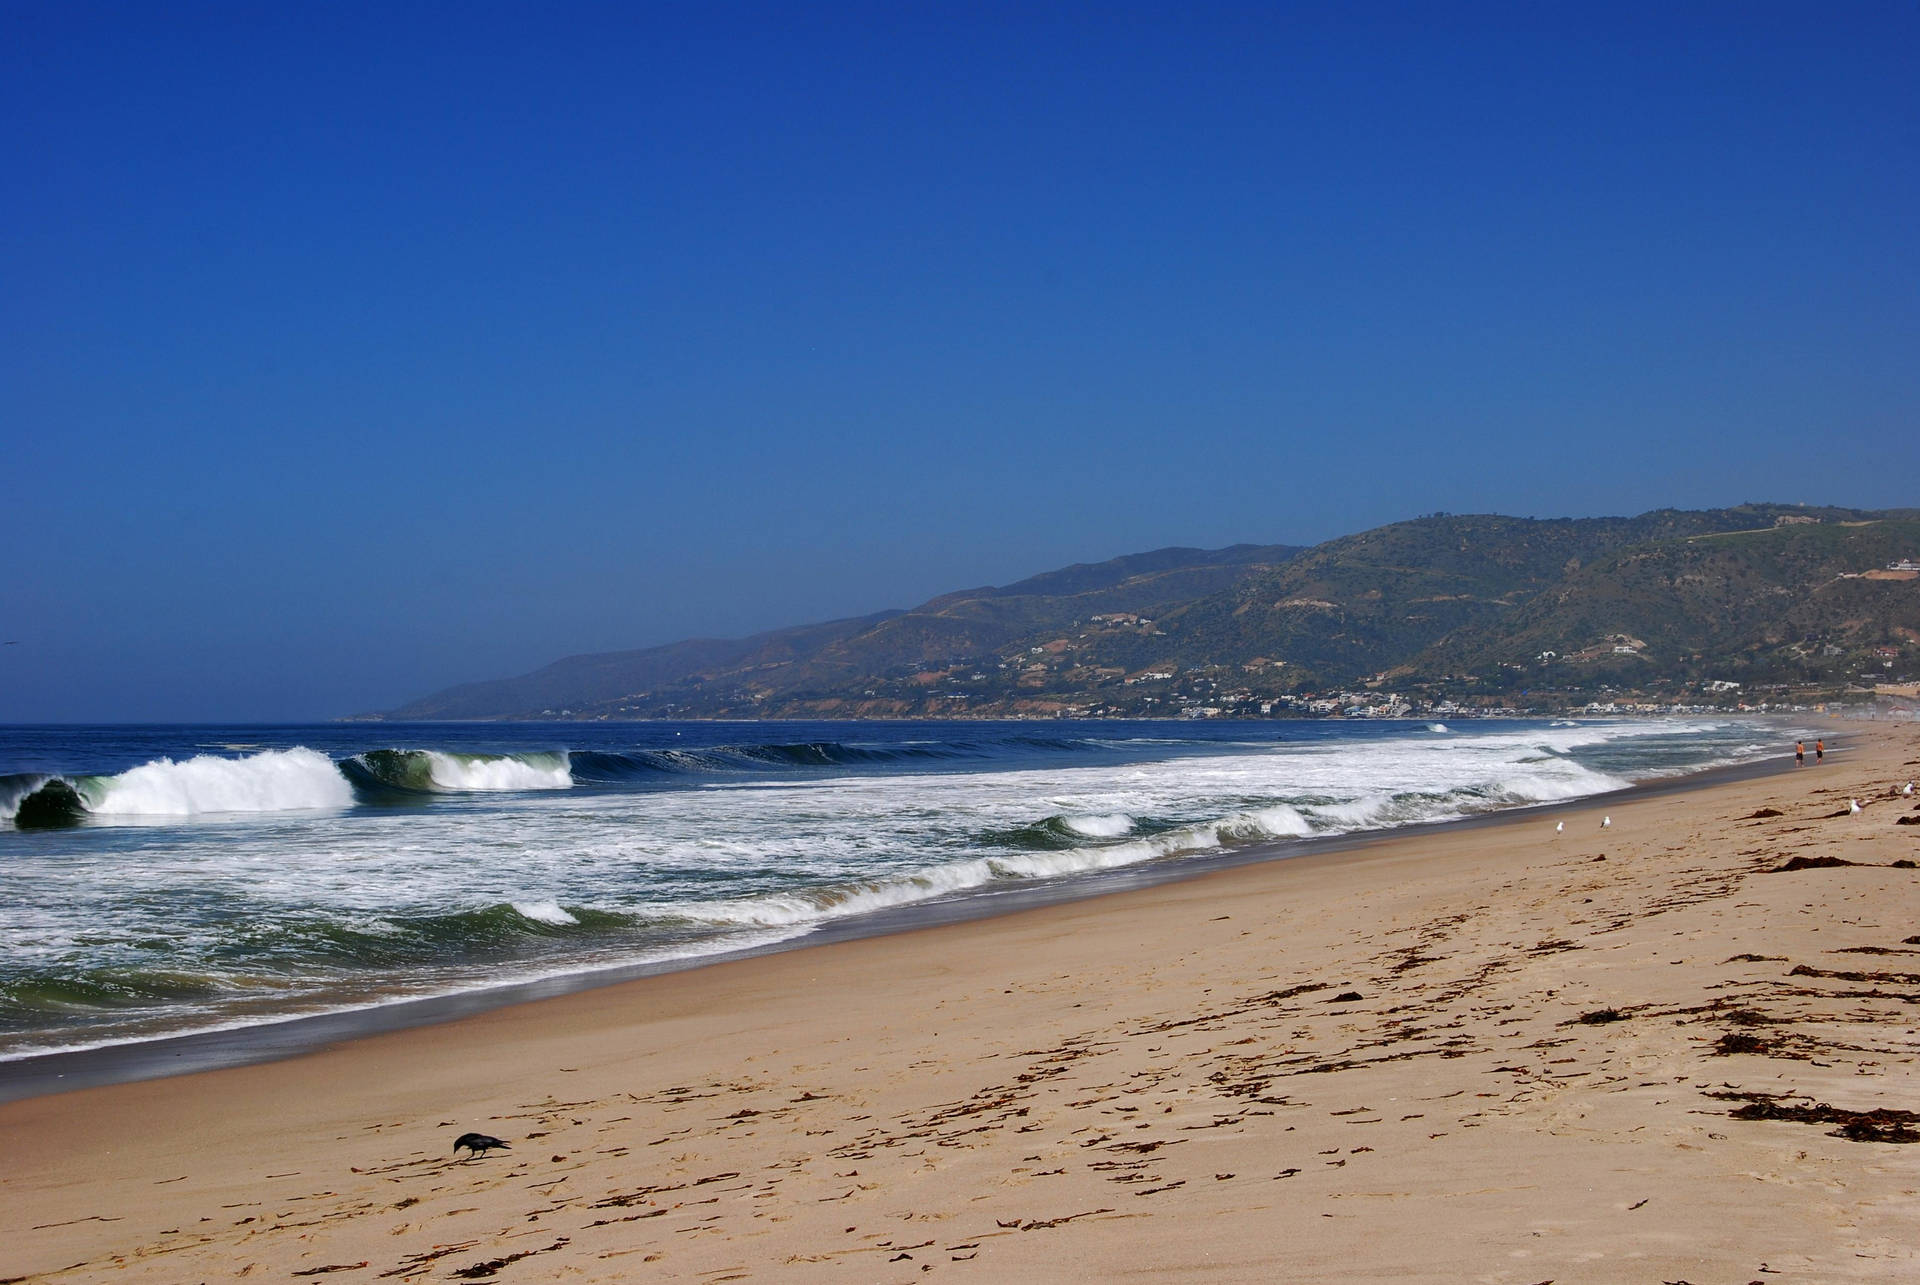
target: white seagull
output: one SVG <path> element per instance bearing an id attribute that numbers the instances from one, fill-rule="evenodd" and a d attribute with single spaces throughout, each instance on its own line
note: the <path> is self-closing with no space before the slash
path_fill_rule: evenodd
<path id="1" fill-rule="evenodd" d="M 1900 792 L 1904 795 L 1912 795 L 1914 790 L 1914 781 L 1908 781 Z"/>
<path id="2" fill-rule="evenodd" d="M 1556 823 L 1555 831 L 1557 836 L 1558 835 L 1564 832 L 1564 821 Z"/>
<path id="3" fill-rule="evenodd" d="M 1857 799 L 1850 798 L 1849 802 L 1850 806 L 1849 810 L 1851 814 L 1856 815 L 1862 812 L 1862 808 Z"/>
<path id="4" fill-rule="evenodd" d="M 1601 828 L 1610 828 L 1611 822 L 1610 815 L 1602 817 Z"/>

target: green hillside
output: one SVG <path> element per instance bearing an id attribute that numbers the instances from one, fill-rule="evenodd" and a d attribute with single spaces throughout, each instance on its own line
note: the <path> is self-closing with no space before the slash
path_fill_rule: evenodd
<path id="1" fill-rule="evenodd" d="M 1498 629 L 1461 630 L 1410 662 L 1422 677 L 1516 669 L 1555 680 L 1635 686 L 1655 677 L 1677 682 L 1704 679 L 1759 683 L 1807 683 L 1837 680 L 1877 648 L 1905 651 L 1920 639 L 1920 582 L 1884 571 L 1890 562 L 1920 556 L 1920 520 L 1890 519 L 1869 522 L 1802 524 L 1638 545 L 1582 568 L 1517 611 Z"/>

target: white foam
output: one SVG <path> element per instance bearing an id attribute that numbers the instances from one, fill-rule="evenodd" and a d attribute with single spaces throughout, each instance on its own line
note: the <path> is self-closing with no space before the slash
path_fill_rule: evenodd
<path id="1" fill-rule="evenodd" d="M 1179 827 L 1154 835 L 1119 844 L 1048 852 L 1031 852 L 995 857 L 987 863 L 994 874 L 1002 878 L 1053 878 L 1096 870 L 1111 869 L 1159 859 L 1177 854 L 1211 850 L 1222 846 L 1224 824 L 1215 821 Z"/>
<path id="2" fill-rule="evenodd" d="M 440 755 L 413 770 L 446 790 L 492 791 L 436 806 L 354 809 L 351 815 L 278 816 L 272 809 L 312 805 L 272 772 L 277 761 L 293 781 L 318 782 L 323 805 L 345 804 L 347 787 L 333 765 L 311 750 L 149 765 L 121 777 L 76 779 L 88 799 L 112 797 L 126 819 L 163 777 L 187 791 L 160 814 L 238 807 L 267 815 L 225 820 L 202 840 L 192 833 L 78 837 L 78 842 L 23 844 L 6 855 L 21 875 L 11 916 L 29 931 L 0 935 L 0 959 L 74 948 L 84 957 L 153 967 L 154 942 L 166 942 L 167 966 L 225 969 L 215 957 L 241 921 L 316 913 L 353 920 L 444 914 L 446 907 L 510 904 L 530 921 L 564 925 L 573 905 L 633 917 L 642 931 L 599 935 L 572 931 L 532 968 L 545 973 L 588 971 L 602 961 L 712 953 L 744 943 L 795 939 L 831 920 L 1050 878 L 1218 851 L 1230 845 L 1379 828 L 1596 793 L 1624 783 L 1553 752 L 1563 746 L 1622 741 L 1600 761 L 1637 776 L 1635 740 L 1676 765 L 1690 756 L 1663 747 L 1701 728 L 1689 723 L 1621 719 L 1558 727 L 1463 724 L 1450 735 L 1430 735 L 1416 722 L 1401 733 L 1216 747 L 1201 755 L 987 771 L 863 772 L 802 781 L 692 781 L 698 788 L 569 791 L 564 755 Z M 403 989 L 494 985 L 506 975 L 496 963 L 479 960 L 388 977 Z M 1073 846 L 1057 851 L 1012 851 L 991 836 L 1020 831 L 1047 816 Z M 276 785 L 245 801 L 199 782 L 229 773 Z M 183 918 L 178 888 L 218 901 L 219 914 Z M 1740 729 L 1723 752 L 1778 739 Z M 239 1005 L 220 1000 L 216 1016 L 233 1017 Z M 333 981 L 315 980 L 316 993 L 336 994 Z"/>
<path id="3" fill-rule="evenodd" d="M 1084 836 L 1096 838 L 1108 838 L 1119 837 L 1130 833 L 1134 825 L 1134 818 L 1124 813 L 1106 815 L 1072 816 L 1063 818 L 1063 824 L 1069 829 Z"/>
<path id="4" fill-rule="evenodd" d="M 971 860 L 918 869 L 887 878 L 744 898 L 661 908 L 664 914 L 722 926 L 787 927 L 804 926 L 921 901 L 982 886 L 996 877 L 992 862 Z"/>
<path id="5" fill-rule="evenodd" d="M 175 817 L 217 813 L 246 813 L 346 808 L 354 802 L 351 786 L 328 757 L 304 746 L 286 750 L 267 751 L 237 759 L 203 755 L 181 762 L 163 758 L 112 777 L 89 779 L 80 785 L 89 812 L 102 817 Z"/>
<path id="6" fill-rule="evenodd" d="M 1427 725 L 1427 731 L 1434 733 L 1449 733 L 1451 730 L 1446 724 L 1438 722 L 1434 722 Z"/>
<path id="7" fill-rule="evenodd" d="M 1501 802 L 1534 803 L 1564 800 L 1625 788 L 1631 782 L 1593 770 L 1570 760 L 1549 760 L 1552 766 L 1505 776 L 1496 781 L 1489 791 L 1489 796 Z"/>
<path id="8" fill-rule="evenodd" d="M 579 924 L 579 920 L 553 900 L 526 902 L 516 901 L 510 903 L 514 910 L 525 918 L 538 922 L 556 926 L 570 926 Z"/>
<path id="9" fill-rule="evenodd" d="M 1303 837 L 1312 833 L 1312 826 L 1304 816 L 1293 807 L 1285 804 L 1279 804 L 1241 814 L 1245 823 L 1257 832 L 1254 837 Z"/>
<path id="10" fill-rule="evenodd" d="M 658 908 L 664 914 L 719 926 L 808 927 L 825 922 L 971 891 L 1002 880 L 1048 878 L 1131 865 L 1183 852 L 1201 851 L 1221 846 L 1221 825 L 1204 823 L 1129 842 L 1045 852 L 1031 852 L 970 859 L 904 871 L 890 877 L 744 898 Z"/>
<path id="11" fill-rule="evenodd" d="M 566 755 L 482 756 L 453 755 L 437 751 L 426 751 L 430 777 L 440 789 L 463 791 L 567 789 L 574 785 Z"/>
<path id="12" fill-rule="evenodd" d="M 1306 805 L 1308 812 L 1328 830 L 1343 831 L 1374 828 L 1383 822 L 1392 808 L 1395 796 L 1385 793 L 1374 793 L 1347 800 Z"/>

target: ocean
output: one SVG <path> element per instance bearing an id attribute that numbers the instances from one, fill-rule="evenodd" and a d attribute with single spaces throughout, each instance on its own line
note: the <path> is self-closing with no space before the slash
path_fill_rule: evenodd
<path id="1" fill-rule="evenodd" d="M 1094 890 L 1114 871 L 1196 870 L 1259 849 L 1280 857 L 1323 838 L 1597 795 L 1640 782 L 1776 753 L 1794 734 L 1768 722 L 1705 717 L 1632 721 L 781 723 L 0 727 L 0 1060 L 249 1025 L 602 970 L 674 965 L 792 942 L 886 914 L 890 923 L 1025 889 Z"/>

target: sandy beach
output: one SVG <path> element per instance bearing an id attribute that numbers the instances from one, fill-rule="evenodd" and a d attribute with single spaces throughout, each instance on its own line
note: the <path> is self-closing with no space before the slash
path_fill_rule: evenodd
<path id="1" fill-rule="evenodd" d="M 1746 781 L 1433 831 L 1063 905 L 720 964 L 360 1040 L 285 1061 L 39 1097 L 0 1106 L 0 1281 L 391 1280 L 1164 1280 L 1755 1281 L 1914 1280 L 1920 1268 L 1920 1036 L 1920 845 L 1920 798 L 1894 792 L 1920 772 L 1920 728 L 1835 724 L 1826 763 Z M 475 1158 L 451 1149 L 470 1130 L 511 1144 Z"/>

